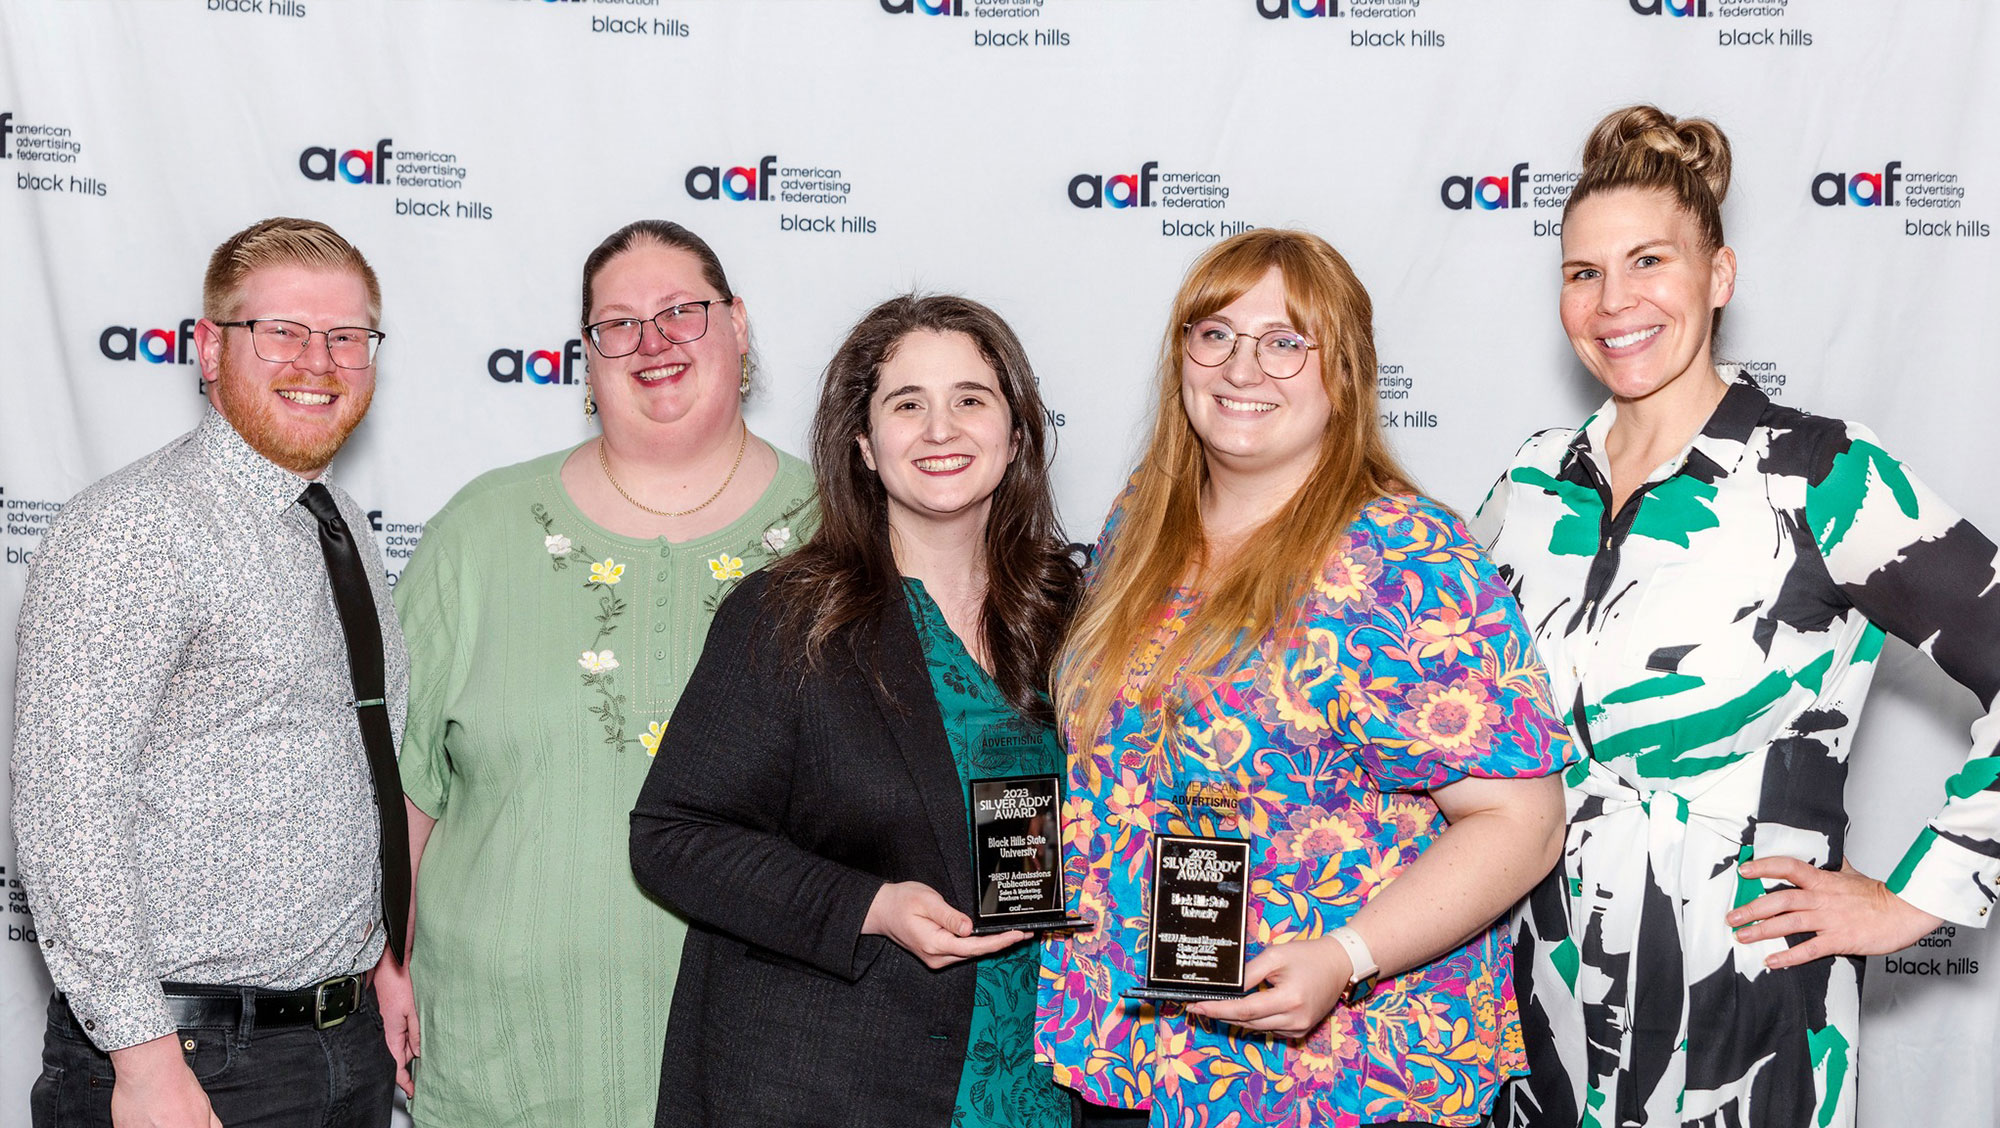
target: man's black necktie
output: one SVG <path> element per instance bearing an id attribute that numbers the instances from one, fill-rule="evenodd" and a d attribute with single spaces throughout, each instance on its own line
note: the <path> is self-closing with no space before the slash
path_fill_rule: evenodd
<path id="1" fill-rule="evenodd" d="M 298 502 L 317 519 L 319 539 L 347 646 L 357 718 L 373 781 L 379 814 L 383 912 L 390 947 L 400 962 L 406 958 L 407 917 L 410 897 L 410 868 L 406 811 L 385 699 L 385 660 L 377 606 L 355 542 L 328 489 L 316 482 L 308 485 Z"/>

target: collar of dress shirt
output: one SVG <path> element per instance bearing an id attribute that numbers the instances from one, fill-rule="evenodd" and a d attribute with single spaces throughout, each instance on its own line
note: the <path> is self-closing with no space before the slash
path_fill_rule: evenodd
<path id="1" fill-rule="evenodd" d="M 1700 431 L 1687 446 L 1660 469 L 1675 468 L 1667 473 L 1655 472 L 1648 481 L 1663 480 L 1675 473 L 1687 473 L 1702 482 L 1712 484 L 1734 472 L 1741 462 L 1749 437 L 1770 401 L 1750 377 L 1735 366 L 1720 366 L 1719 371 L 1731 379 L 1724 396 Z M 1576 469 L 1577 460 L 1586 459 L 1599 463 L 1599 471 L 1608 475 L 1599 455 L 1617 412 L 1615 401 L 1607 400 L 1577 431 L 1567 448 L 1561 471 Z"/>
<path id="2" fill-rule="evenodd" d="M 274 463 L 249 446 L 228 420 L 210 407 L 197 427 L 196 436 L 205 454 L 247 494 L 252 505 L 275 516 L 280 516 L 296 504 L 309 480 Z M 329 486 L 333 484 L 330 472 L 322 472 L 317 481 Z"/>

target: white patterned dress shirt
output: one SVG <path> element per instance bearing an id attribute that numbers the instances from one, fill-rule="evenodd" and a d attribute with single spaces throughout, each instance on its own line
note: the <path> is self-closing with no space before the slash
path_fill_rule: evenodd
<path id="1" fill-rule="evenodd" d="M 223 417 L 210 411 L 194 431 L 89 487 L 67 504 L 45 536 L 32 566 L 20 619 L 13 777 L 17 858 L 50 974 L 94 1042 L 108 1051 L 173 1033 L 160 981 L 294 988 L 373 966 L 382 950 L 377 807 L 354 710 L 348 660 L 313 519 L 296 501 L 307 482 L 254 452 Z M 391 723 L 400 742 L 407 687 L 407 658 L 366 516 L 350 496 L 332 488 L 369 572 L 384 639 Z"/>

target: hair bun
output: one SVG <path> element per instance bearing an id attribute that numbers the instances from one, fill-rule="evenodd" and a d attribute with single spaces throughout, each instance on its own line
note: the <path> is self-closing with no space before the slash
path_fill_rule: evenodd
<path id="1" fill-rule="evenodd" d="M 1718 204 L 1725 197 L 1730 181 L 1731 164 L 1730 145 L 1721 128 L 1705 118 L 1676 118 L 1651 105 L 1637 105 L 1614 111 L 1599 122 L 1584 145 L 1583 158 L 1585 174 L 1601 166 L 1624 166 L 1644 157 L 1637 150 L 1652 151 L 1680 164 L 1704 181 Z"/>

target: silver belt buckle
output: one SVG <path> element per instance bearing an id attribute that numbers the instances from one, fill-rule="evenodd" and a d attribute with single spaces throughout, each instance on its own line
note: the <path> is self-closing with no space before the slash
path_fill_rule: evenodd
<path id="1" fill-rule="evenodd" d="M 360 978 L 351 975 L 332 978 L 316 985 L 314 992 L 313 1027 L 322 1031 L 341 1024 L 358 1008 Z M 328 988 L 346 984 L 350 990 L 348 1011 L 330 1020 L 326 1017 Z"/>

